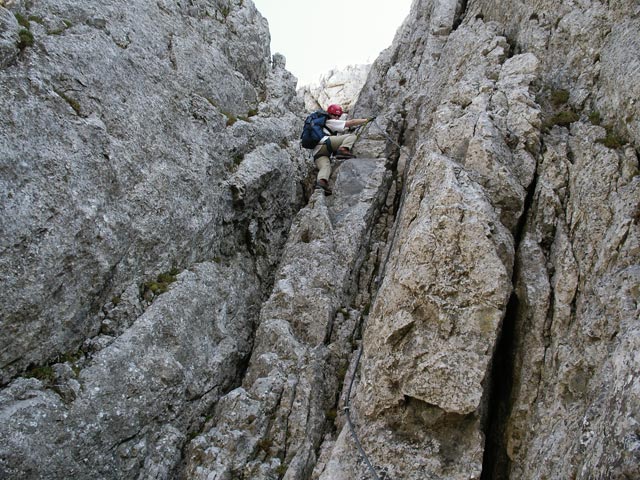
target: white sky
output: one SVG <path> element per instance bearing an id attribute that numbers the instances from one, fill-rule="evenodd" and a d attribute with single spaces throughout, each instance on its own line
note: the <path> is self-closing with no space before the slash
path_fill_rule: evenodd
<path id="1" fill-rule="evenodd" d="M 268 21 L 271 38 L 271 53 L 281 52 L 287 59 L 286 68 L 298 78 L 298 86 L 316 82 L 320 76 L 335 68 L 343 68 L 348 65 L 372 63 L 376 59 L 380 52 L 390 46 L 397 30 L 409 13 L 412 0 L 326 0 L 316 1 L 294 0 L 252 0 L 260 12 Z"/>

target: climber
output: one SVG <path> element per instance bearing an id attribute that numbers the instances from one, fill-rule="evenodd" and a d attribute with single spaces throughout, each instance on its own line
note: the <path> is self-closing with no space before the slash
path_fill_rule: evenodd
<path id="1" fill-rule="evenodd" d="M 363 119 L 339 120 L 344 113 L 341 106 L 333 104 L 328 106 L 327 111 L 328 117 L 323 130 L 326 135 L 320 140 L 313 150 L 313 155 L 316 165 L 319 170 L 315 186 L 322 189 L 326 195 L 331 195 L 332 192 L 329 186 L 329 180 L 331 172 L 330 158 L 333 153 L 337 159 L 345 159 L 355 157 L 350 150 L 357 139 L 356 134 L 350 133 L 339 135 L 348 129 L 366 124 L 371 119 Z"/>

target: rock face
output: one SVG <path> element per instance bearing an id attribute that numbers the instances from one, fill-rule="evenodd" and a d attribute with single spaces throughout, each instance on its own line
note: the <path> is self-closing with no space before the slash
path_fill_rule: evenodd
<path id="1" fill-rule="evenodd" d="M 333 70 L 327 73 L 320 78 L 318 84 L 305 85 L 298 88 L 298 95 L 303 99 L 306 111 L 314 111 L 320 109 L 326 109 L 328 105 L 335 103 L 341 105 L 345 111 L 349 112 L 355 103 L 359 93 L 367 78 L 371 65 L 350 65 L 343 69 L 339 70 Z"/>
<path id="2" fill-rule="evenodd" d="M 261 479 L 276 478 L 285 471 L 287 478 L 308 478 L 317 462 L 317 452 L 336 412 L 335 407 L 352 348 L 360 313 L 350 307 L 356 301 L 354 288 L 372 236 L 371 228 L 383 205 L 389 178 L 382 160 L 360 158 L 347 161 L 338 170 L 333 196 L 327 198 L 318 189 L 294 220 L 270 298 L 263 304 L 254 348 L 242 386 L 222 398 L 202 435 L 190 442 L 184 478 L 246 478 Z"/>
<path id="3" fill-rule="evenodd" d="M 233 209 L 230 187 L 248 163 L 260 163 L 263 156 L 280 158 L 281 168 L 300 174 L 283 147 L 292 139 L 269 117 L 256 116 L 268 95 L 268 33 L 265 23 L 253 6 L 235 7 L 202 4 L 183 8 L 162 3 L 146 8 L 124 8 L 122 2 L 77 6 L 42 2 L 36 6 L 28 2 L 13 8 L 28 25 L 35 44 L 15 51 L 10 64 L 2 70 L 3 164 L 3 243 L 2 270 L 8 273 L 2 293 L 3 316 L 2 381 L 40 359 L 77 351 L 84 339 L 100 332 L 100 308 L 132 282 L 142 283 L 154 275 L 236 251 L 237 236 L 245 234 L 232 225 L 252 220 Z M 286 231 L 287 224 L 258 228 L 255 241 L 271 245 L 270 230 Z M 298 103 L 292 92 L 280 102 L 280 115 Z M 287 194 L 279 202 L 296 204 L 296 185 L 286 185 Z M 259 191 L 269 181 L 267 169 L 249 185 Z M 269 142 L 274 144 L 268 152 L 260 144 Z"/>
<path id="4" fill-rule="evenodd" d="M 294 77 L 285 70 L 283 57 L 269 58 L 267 25 L 251 2 L 63 2 L 12 2 L 0 7 L 0 138 L 2 271 L 0 368 L 3 389 L 0 395 L 0 476 L 4 478 L 167 478 L 180 462 L 182 447 L 200 426 L 217 399 L 239 384 L 252 346 L 261 304 L 267 297 L 293 215 L 304 203 L 310 161 L 300 155 L 295 132 L 301 126 L 302 104 L 296 97 Z"/>
<path id="5" fill-rule="evenodd" d="M 382 111 L 403 121 L 400 127 L 389 121 L 389 131 L 397 128 L 411 151 L 408 179 L 396 221 L 392 253 L 364 335 L 364 355 L 356 399 L 360 436 L 373 464 L 393 478 L 632 478 L 640 475 L 637 424 L 640 413 L 638 365 L 639 209 L 637 79 L 638 54 L 625 51 L 620 42 L 637 43 L 640 37 L 639 7 L 628 2 L 607 7 L 596 1 L 569 6 L 555 2 L 528 4 L 480 2 L 418 1 L 392 47 L 377 60 L 356 105 L 357 115 Z M 337 441 L 322 479 L 356 478 L 368 474 L 344 429 Z"/>
<path id="6" fill-rule="evenodd" d="M 640 358 L 640 187 L 639 162 L 640 8 L 633 2 L 489 1 L 417 0 L 394 42 L 373 65 L 351 114 L 378 118 L 360 131 L 356 159 L 333 164 L 333 196 L 310 191 L 313 163 L 296 145 L 304 110 L 282 56 L 269 57 L 267 25 L 249 1 L 88 3 L 7 1 L 0 6 L 0 150 L 2 269 L 1 313 L 0 476 L 6 478 L 354 479 L 359 478 L 447 479 L 640 478 Z"/>

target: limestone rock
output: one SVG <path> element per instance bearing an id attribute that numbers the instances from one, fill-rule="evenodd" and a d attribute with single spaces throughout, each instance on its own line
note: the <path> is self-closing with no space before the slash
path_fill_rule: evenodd
<path id="1" fill-rule="evenodd" d="M 463 5 L 446 1 L 418 1 L 397 35 L 393 46 L 375 62 L 354 111 L 383 111 L 386 118 L 400 114 L 402 138 L 410 148 L 407 181 L 393 230 L 391 255 L 364 334 L 364 354 L 352 413 L 365 450 L 379 473 L 395 478 L 479 478 L 481 471 L 490 478 L 590 478 L 594 476 L 637 477 L 637 442 L 630 440 L 640 408 L 637 396 L 635 346 L 637 342 L 637 268 L 637 174 L 638 164 L 635 105 L 625 94 L 636 90 L 638 74 L 601 76 L 600 55 L 610 51 L 623 58 L 621 38 L 639 37 L 635 17 L 620 22 L 621 9 L 635 10 L 629 2 L 608 8 L 597 2 L 585 2 L 578 7 L 554 2 L 533 6 L 508 2 L 505 8 L 484 0 Z M 368 476 L 345 426 L 324 457 L 317 478 L 351 478 Z M 603 144 L 613 130 L 634 146 L 606 148 Z M 606 104 L 606 130 L 588 123 Z M 612 68 L 626 70 L 638 60 L 633 55 Z M 624 120 L 607 116 L 620 110 L 631 112 Z M 612 93 L 613 82 L 624 95 Z"/>
<path id="2" fill-rule="evenodd" d="M 309 112 L 321 109 L 326 109 L 328 105 L 335 103 L 341 105 L 345 111 L 350 112 L 357 99 L 359 93 L 367 78 L 371 65 L 350 65 L 343 69 L 332 70 L 321 76 L 317 84 L 305 85 L 298 88 L 298 95 L 304 100 L 305 108 Z"/>
<path id="3" fill-rule="evenodd" d="M 293 123 L 302 115 L 289 109 L 299 108 L 292 83 L 282 82 L 281 68 L 270 69 L 266 24 L 251 2 L 195 3 L 189 7 L 167 2 L 141 5 L 117 2 L 73 4 L 50 1 L 15 3 L 10 14 L 3 8 L 3 18 L 16 13 L 28 20 L 35 43 L 21 52 L 20 58 L 0 71 L 2 170 L 2 270 L 7 273 L 1 295 L 3 329 L 1 363 L 3 384 L 27 368 L 79 350 L 85 339 L 99 333 L 101 307 L 132 283 L 143 284 L 163 272 L 234 252 L 253 213 L 234 210 L 227 181 L 244 158 L 261 144 L 276 143 L 283 147 L 269 152 L 291 169 L 277 168 L 271 175 L 283 174 L 263 196 L 273 198 L 281 207 L 282 221 L 269 212 L 255 213 L 252 229 L 269 247 L 259 250 L 268 257 L 282 244 L 290 214 L 300 206 L 302 190 L 296 187 L 309 168 L 292 144 L 297 136 L 268 115 L 273 112 Z M 275 191 L 284 186 L 284 197 Z"/>
<path id="4" fill-rule="evenodd" d="M 341 480 L 372 477 L 350 430 L 351 425 L 379 478 L 437 479 L 522 478 L 640 478 L 639 415 L 640 176 L 638 111 L 640 8 L 633 0 L 606 2 L 417 0 L 391 45 L 371 66 L 350 115 L 378 117 L 362 131 L 355 149 L 360 158 L 333 163 L 333 196 L 311 190 L 314 164 L 296 142 L 306 108 L 282 55 L 269 56 L 266 23 L 250 1 L 74 2 L 0 1 L 0 265 L 4 281 L 0 296 L 0 476 L 4 478 L 224 478 Z"/>
<path id="5" fill-rule="evenodd" d="M 639 183 L 637 173 L 630 176 L 620 166 L 625 163 L 625 154 L 608 149 L 594 141 L 601 133 L 598 127 L 576 124 L 569 133 L 554 131 L 548 140 L 551 147 L 546 155 L 534 199 L 533 214 L 527 225 L 527 240 L 518 255 L 521 266 L 517 285 L 522 304 L 521 318 L 516 325 L 517 365 L 513 395 L 513 412 L 508 424 L 507 446 L 515 476 L 552 475 L 586 477 L 600 471 L 614 478 L 632 477 L 638 475 L 637 448 L 628 439 L 638 412 L 638 384 L 629 370 L 635 363 L 632 353 L 640 340 L 637 322 L 637 308 L 632 300 L 640 278 L 637 261 L 638 229 L 632 219 L 636 213 Z M 558 153 L 572 152 L 572 163 Z M 541 466 L 540 455 L 546 456 L 552 460 Z M 570 463 L 561 460 L 558 452 L 573 459 Z M 539 426 L 534 432 L 526 426 L 534 423 Z"/>
<path id="6" fill-rule="evenodd" d="M 308 477 L 317 461 L 316 453 L 329 428 L 341 379 L 340 373 L 350 353 L 357 318 L 337 313 L 352 301 L 354 276 L 360 267 L 376 214 L 384 200 L 388 179 L 382 160 L 358 158 L 346 161 L 337 168 L 333 196 L 327 198 L 317 189 L 307 206 L 300 211 L 293 223 L 270 298 L 263 304 L 252 355 L 242 386 L 221 399 L 203 434 L 192 441 L 187 452 L 187 462 L 183 475 L 187 478 L 231 477 L 241 475 L 252 478 L 265 479 L 278 475 L 293 479 Z"/>
<path id="7" fill-rule="evenodd" d="M 302 205 L 310 164 L 300 153 L 295 132 L 303 114 L 293 78 L 278 59 L 269 60 L 267 24 L 250 1 L 190 2 L 51 2 L 8 2 L 0 10 L 0 172 L 0 204 L 3 286 L 0 296 L 1 439 L 0 444 L 0 475 L 4 478 L 169 478 L 181 462 L 181 451 L 192 433 L 199 430 L 218 399 L 239 384 L 251 349 L 261 303 L 270 291 L 275 269 L 294 214 Z M 31 32 L 33 44 L 16 49 L 19 27 Z"/>
<path id="8" fill-rule="evenodd" d="M 252 324 L 257 320 L 259 297 L 255 275 L 248 271 L 207 263 L 195 266 L 192 272 L 184 272 L 166 294 L 160 296 L 134 324 L 108 346 L 97 353 L 87 365 L 69 363 L 76 369 L 63 376 L 55 370 L 50 378 L 17 379 L 3 390 L 0 404 L 2 471 L 4 478 L 45 478 L 51 475 L 62 478 L 135 478 L 143 472 L 155 472 L 165 479 L 178 462 L 187 431 L 234 382 L 251 345 Z"/>
<path id="9" fill-rule="evenodd" d="M 19 52 L 20 36 L 20 27 L 14 15 L 9 11 L 1 6 L 0 7 L 0 68 L 4 68 L 14 62 Z"/>

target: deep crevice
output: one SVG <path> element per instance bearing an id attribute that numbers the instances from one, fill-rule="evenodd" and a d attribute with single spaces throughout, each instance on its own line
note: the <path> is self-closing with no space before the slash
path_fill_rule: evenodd
<path id="1" fill-rule="evenodd" d="M 512 390 L 515 371 L 514 363 L 516 339 L 516 327 L 520 314 L 520 303 L 515 288 L 519 272 L 517 260 L 514 266 L 512 281 L 513 289 L 506 310 L 501 330 L 498 338 L 491 368 L 491 381 L 484 428 L 485 442 L 481 480 L 509 480 L 510 459 L 507 453 L 507 439 L 505 434 L 512 407 Z M 518 223 L 514 237 L 516 248 L 516 253 L 524 235 L 528 214 L 531 210 L 538 180 L 538 175 L 536 170 L 533 180 L 528 189 L 523 211 Z"/>
<path id="2" fill-rule="evenodd" d="M 510 400 L 513 383 L 514 364 L 513 359 L 514 332 L 519 303 L 516 293 L 513 292 L 509 301 L 502 329 L 493 360 L 487 422 L 485 428 L 485 442 L 481 480 L 502 480 L 509 479 L 510 460 L 506 452 L 505 428 L 510 411 Z"/>
<path id="3" fill-rule="evenodd" d="M 463 21 L 464 20 L 467 9 L 468 0 L 462 0 L 459 11 L 456 13 L 453 24 L 452 25 L 452 31 L 454 31 L 460 26 Z"/>

